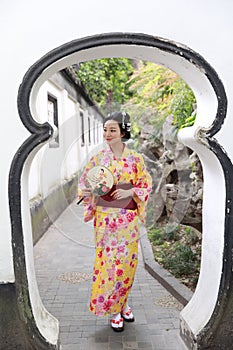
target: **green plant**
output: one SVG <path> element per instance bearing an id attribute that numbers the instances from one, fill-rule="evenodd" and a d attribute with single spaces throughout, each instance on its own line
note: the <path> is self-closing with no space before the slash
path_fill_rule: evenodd
<path id="1" fill-rule="evenodd" d="M 153 226 L 148 229 L 148 236 L 151 242 L 154 254 L 155 260 L 176 277 L 192 289 L 195 288 L 198 278 L 200 266 L 201 248 L 201 239 L 200 235 L 196 230 L 189 226 L 179 225 L 172 231 L 167 232 L 165 224 L 164 226 L 158 227 Z"/>

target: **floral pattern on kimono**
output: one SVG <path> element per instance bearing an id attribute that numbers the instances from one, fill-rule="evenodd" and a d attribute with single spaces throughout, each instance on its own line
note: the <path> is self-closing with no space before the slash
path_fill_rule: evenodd
<path id="1" fill-rule="evenodd" d="M 85 176 L 90 168 L 96 165 L 103 165 L 110 169 L 114 176 L 114 184 L 131 183 L 134 194 L 133 197 L 137 204 L 137 210 L 98 206 L 97 198 L 93 197 L 88 197 L 84 199 L 84 220 L 88 221 L 94 218 L 94 228 L 96 255 L 93 272 L 92 295 L 91 293 L 90 310 L 96 315 L 101 316 L 121 312 L 124 308 L 127 302 L 128 296 L 133 284 L 138 261 L 138 252 L 139 232 L 138 217 L 144 224 L 146 213 L 146 205 L 151 188 L 151 178 L 146 169 L 142 156 L 133 150 L 129 149 L 125 146 L 122 156 L 117 160 L 109 147 L 101 151 L 90 159 L 80 180 L 79 187 L 79 198 L 81 198 L 84 185 Z"/>

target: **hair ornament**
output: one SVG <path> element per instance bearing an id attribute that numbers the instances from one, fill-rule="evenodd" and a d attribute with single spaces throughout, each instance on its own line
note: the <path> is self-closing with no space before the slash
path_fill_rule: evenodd
<path id="1" fill-rule="evenodd" d="M 126 131 L 129 132 L 130 132 L 131 128 L 131 123 L 126 123 Z"/>
<path id="2" fill-rule="evenodd" d="M 122 112 L 122 128 L 125 129 L 125 121 L 126 113 L 124 112 Z"/>

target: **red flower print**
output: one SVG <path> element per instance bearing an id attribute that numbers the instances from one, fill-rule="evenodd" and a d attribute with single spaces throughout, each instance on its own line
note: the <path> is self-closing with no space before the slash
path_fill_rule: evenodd
<path id="1" fill-rule="evenodd" d="M 103 250 L 99 251 L 98 256 L 100 259 L 102 256 L 102 251 Z"/>
<path id="2" fill-rule="evenodd" d="M 97 268 L 94 272 L 94 274 L 98 275 L 99 274 L 99 270 Z"/>
<path id="3" fill-rule="evenodd" d="M 121 218 L 119 218 L 118 221 L 119 223 L 123 223 L 125 221 Z"/>
<path id="4" fill-rule="evenodd" d="M 132 166 L 132 169 L 133 173 L 137 174 L 138 171 L 136 166 L 135 165 L 134 163 Z"/>
<path id="5" fill-rule="evenodd" d="M 119 265 L 121 263 L 120 259 L 117 259 L 116 261 L 116 265 Z"/>
<path id="6" fill-rule="evenodd" d="M 112 305 L 112 302 L 109 300 L 108 300 L 104 302 L 103 309 L 106 311 L 108 311 Z"/>
<path id="7" fill-rule="evenodd" d="M 96 305 L 97 301 L 97 299 L 94 299 L 90 302 L 92 302 L 92 304 Z"/>
<path id="8" fill-rule="evenodd" d="M 123 270 L 121 269 L 117 269 L 116 273 L 118 277 L 122 276 L 123 274 Z"/>
<path id="9" fill-rule="evenodd" d="M 110 228 L 115 229 L 117 228 L 117 225 L 115 221 L 114 221 L 110 223 L 109 226 Z"/>
<path id="10" fill-rule="evenodd" d="M 126 288 L 121 288 L 119 291 L 120 296 L 124 296 L 126 294 L 127 290 Z"/>
<path id="11" fill-rule="evenodd" d="M 129 278 L 128 276 L 124 281 L 124 284 L 128 284 L 130 279 Z"/>
<path id="12" fill-rule="evenodd" d="M 126 218 L 127 216 L 127 220 L 130 222 L 133 221 L 134 217 L 133 213 L 129 212 L 128 214 L 127 212 Z"/>
<path id="13" fill-rule="evenodd" d="M 101 281 L 102 285 L 105 284 L 105 280 L 103 280 Z"/>
<path id="14" fill-rule="evenodd" d="M 106 248 L 106 252 L 110 252 L 110 247 L 108 245 Z"/>

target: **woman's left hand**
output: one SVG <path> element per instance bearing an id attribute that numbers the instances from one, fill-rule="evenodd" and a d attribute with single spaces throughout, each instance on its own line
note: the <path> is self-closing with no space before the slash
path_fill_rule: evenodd
<path id="1" fill-rule="evenodd" d="M 126 190 L 122 189 L 117 189 L 110 195 L 114 197 L 113 198 L 117 200 L 122 199 L 129 198 L 127 197 L 132 197 L 133 195 L 133 190 L 131 189 Z"/>

